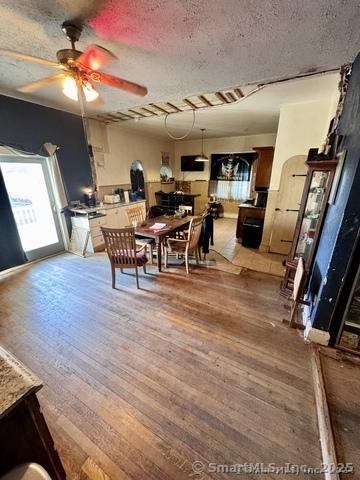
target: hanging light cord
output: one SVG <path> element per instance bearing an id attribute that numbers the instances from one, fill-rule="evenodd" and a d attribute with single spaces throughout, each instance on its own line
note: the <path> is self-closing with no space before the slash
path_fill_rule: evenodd
<path id="1" fill-rule="evenodd" d="M 171 134 L 168 128 L 167 124 L 167 120 L 168 116 L 174 114 L 179 113 L 177 112 L 171 112 L 166 114 L 165 117 L 165 129 L 169 137 L 173 139 L 174 140 L 182 140 L 186 138 L 186 137 L 190 135 L 194 127 L 195 123 L 195 109 L 192 109 L 193 115 L 192 125 L 186 134 L 180 137 L 176 137 Z"/>

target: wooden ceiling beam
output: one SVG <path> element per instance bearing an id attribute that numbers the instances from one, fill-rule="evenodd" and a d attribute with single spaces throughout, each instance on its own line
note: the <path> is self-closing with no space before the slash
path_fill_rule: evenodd
<path id="1" fill-rule="evenodd" d="M 161 112 L 166 114 L 170 113 L 172 112 L 170 112 L 165 109 L 161 107 L 156 104 L 151 104 L 148 106 L 150 106 L 157 109 L 157 110 L 161 111 Z"/>
<path id="2" fill-rule="evenodd" d="M 235 94 L 239 97 L 237 98 L 243 98 L 244 96 L 244 94 L 240 88 L 235 88 L 234 90 Z"/>
<path id="3" fill-rule="evenodd" d="M 155 112 L 154 112 L 151 110 L 145 107 L 141 107 L 141 110 L 143 110 L 152 115 L 152 116 L 156 116 L 159 115 Z"/>
<path id="4" fill-rule="evenodd" d="M 130 119 L 134 119 L 134 117 L 130 115 L 126 114 L 122 112 L 114 112 L 118 115 L 121 115 L 121 117 L 125 117 L 125 118 Z M 120 118 L 122 119 L 124 118 L 122 118 Z"/>
<path id="5" fill-rule="evenodd" d="M 185 102 L 183 103 L 185 103 L 193 109 L 195 110 L 199 108 L 200 107 L 198 107 L 192 102 L 186 98 L 182 100 Z"/>
<path id="6" fill-rule="evenodd" d="M 237 100 L 235 96 L 232 92 L 226 92 L 226 95 L 228 99 L 232 102 L 235 102 Z"/>
<path id="7" fill-rule="evenodd" d="M 215 106 L 203 95 L 198 96 L 198 98 L 206 105 L 210 107 L 211 107 Z"/>
<path id="8" fill-rule="evenodd" d="M 143 117 L 145 117 L 148 116 L 140 112 L 130 109 L 128 109 L 128 112 L 135 113 L 133 114 Z"/>
<path id="9" fill-rule="evenodd" d="M 167 105 L 171 108 L 175 110 L 177 112 L 182 112 L 184 111 L 180 109 L 180 108 L 173 104 L 169 102 L 167 102 Z"/>
<path id="10" fill-rule="evenodd" d="M 224 103 L 230 103 L 232 102 L 228 99 L 227 98 L 222 92 L 215 92 L 215 96 Z"/>

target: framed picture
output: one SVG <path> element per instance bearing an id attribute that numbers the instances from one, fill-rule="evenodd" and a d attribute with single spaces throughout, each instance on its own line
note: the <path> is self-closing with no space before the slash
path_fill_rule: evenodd
<path id="1" fill-rule="evenodd" d="M 337 161 L 338 161 L 334 176 L 333 182 L 329 196 L 328 203 L 332 205 L 334 205 L 336 201 L 338 191 L 341 178 L 345 161 L 347 152 L 347 150 L 341 150 L 336 156 Z"/>
<path id="2" fill-rule="evenodd" d="M 168 152 L 161 152 L 161 164 L 164 165 L 168 166 L 170 163 L 170 153 Z"/>

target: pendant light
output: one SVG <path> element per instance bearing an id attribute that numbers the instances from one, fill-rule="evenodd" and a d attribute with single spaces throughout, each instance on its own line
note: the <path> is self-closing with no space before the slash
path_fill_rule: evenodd
<path id="1" fill-rule="evenodd" d="M 195 161 L 198 162 L 208 162 L 209 160 L 209 158 L 204 154 L 203 141 L 204 133 L 205 129 L 203 128 L 201 129 L 200 129 L 202 133 L 202 141 L 201 154 L 195 158 Z"/>

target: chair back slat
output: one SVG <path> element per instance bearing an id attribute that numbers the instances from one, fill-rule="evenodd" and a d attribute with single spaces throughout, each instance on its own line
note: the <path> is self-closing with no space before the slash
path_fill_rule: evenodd
<path id="1" fill-rule="evenodd" d="M 133 222 L 142 222 L 144 221 L 144 217 L 143 208 L 140 206 L 136 206 L 127 209 L 126 212 L 128 218 L 129 224 L 133 224 Z"/>
<path id="2" fill-rule="evenodd" d="M 200 237 L 202 226 L 203 220 L 203 216 L 198 216 L 200 217 L 195 217 L 191 220 L 189 228 L 189 249 L 190 251 L 195 249 L 198 245 Z"/>
<path id="3" fill-rule="evenodd" d="M 111 263 L 119 267 L 137 266 L 136 252 L 135 231 L 134 227 L 128 227 L 120 229 L 115 229 L 100 227 L 104 238 L 107 253 Z"/>

